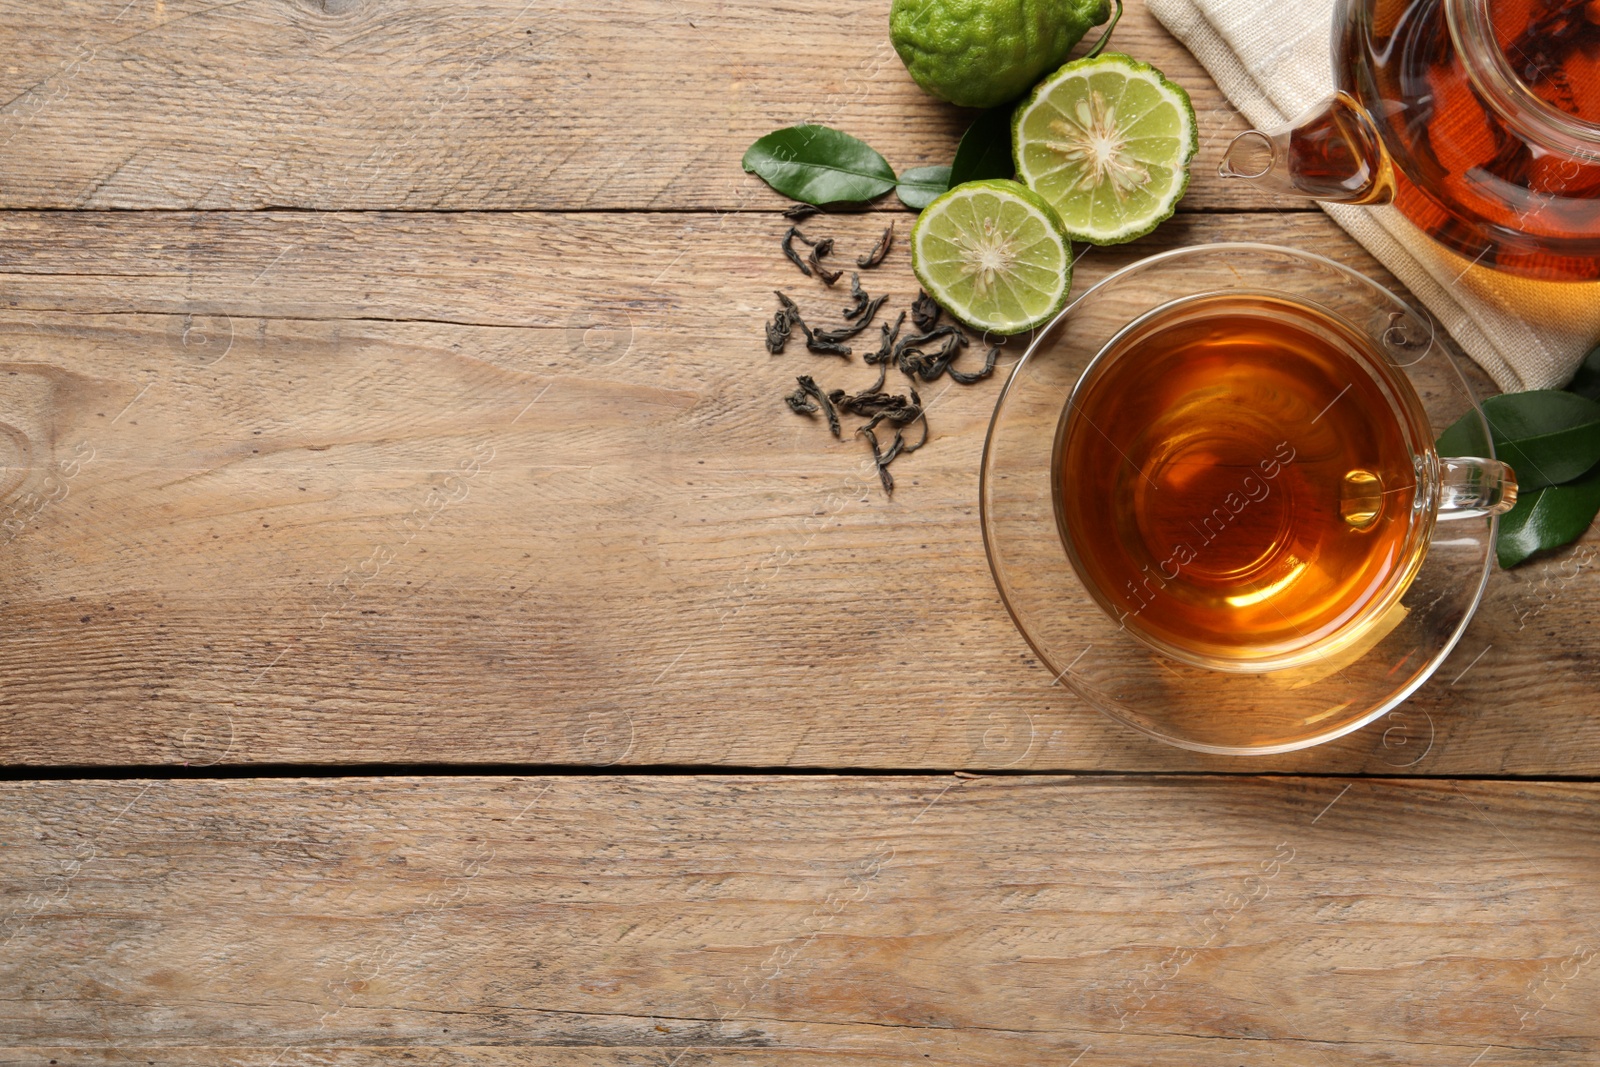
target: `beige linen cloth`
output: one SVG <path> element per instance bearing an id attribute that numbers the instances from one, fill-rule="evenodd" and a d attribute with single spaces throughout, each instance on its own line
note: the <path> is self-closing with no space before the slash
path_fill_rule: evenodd
<path id="1" fill-rule="evenodd" d="M 1513 277 L 1475 266 L 1433 242 L 1392 208 L 1327 204 L 1326 212 L 1402 281 L 1504 391 L 1562 387 L 1586 353 L 1600 338 L 1600 284 L 1546 283 Z M 1300 114 L 1332 91 L 1331 48 L 1334 0 L 1147 0 L 1149 9 L 1194 54 L 1241 113 L 1258 128 L 1270 129 Z"/>

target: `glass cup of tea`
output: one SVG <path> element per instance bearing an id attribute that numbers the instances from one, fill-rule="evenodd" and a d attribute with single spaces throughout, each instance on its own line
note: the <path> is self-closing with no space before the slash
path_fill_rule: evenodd
<path id="1" fill-rule="evenodd" d="M 1477 400 L 1423 313 L 1361 274 L 1319 256 L 1272 245 L 1214 244 L 1157 255 L 1123 269 L 1083 294 L 1046 328 L 1016 367 L 997 406 L 985 448 L 981 497 L 986 548 L 997 585 L 1021 632 L 1056 679 L 1111 716 L 1173 745 L 1226 754 L 1281 752 L 1316 744 L 1354 730 L 1387 712 L 1424 682 L 1457 642 L 1481 595 L 1492 561 L 1495 519 L 1516 501 L 1515 474 L 1497 459 Z M 1465 414 L 1475 455 L 1441 458 L 1434 440 Z"/>

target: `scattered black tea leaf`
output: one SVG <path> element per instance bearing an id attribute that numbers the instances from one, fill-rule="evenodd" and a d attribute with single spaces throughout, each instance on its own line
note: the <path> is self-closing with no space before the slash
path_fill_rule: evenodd
<path id="1" fill-rule="evenodd" d="M 906 446 L 902 451 L 906 453 L 914 452 L 927 443 L 929 431 L 925 412 L 921 399 L 913 385 L 909 389 L 913 407 L 917 409 L 918 416 L 922 425 L 922 435 L 917 444 Z"/>
<path id="2" fill-rule="evenodd" d="M 887 323 L 880 324 L 882 332 L 882 342 L 880 348 L 875 352 L 866 354 L 863 358 L 868 364 L 881 363 L 886 364 L 892 360 L 897 339 L 900 331 L 906 319 L 906 312 L 902 309 L 892 329 Z"/>
<path id="3" fill-rule="evenodd" d="M 842 277 L 843 270 L 830 270 L 822 265 L 820 261 L 819 249 L 814 247 L 808 258 L 809 265 L 819 278 L 827 285 L 831 287 Z M 832 241 L 825 238 L 824 241 Z"/>
<path id="4" fill-rule="evenodd" d="M 786 395 L 785 400 L 790 408 L 797 414 L 815 414 L 819 409 L 818 405 L 809 399 L 804 389 L 800 388 L 791 393 Z"/>
<path id="5" fill-rule="evenodd" d="M 974 372 L 962 372 L 952 365 L 947 366 L 948 373 L 952 379 L 961 384 L 973 384 L 982 379 L 989 376 L 994 370 L 999 350 L 999 346 L 991 346 L 986 355 L 984 365 L 981 370 Z"/>
<path id="6" fill-rule="evenodd" d="M 934 381 L 945 372 L 959 355 L 961 349 L 969 344 L 968 338 L 958 330 L 953 330 L 946 337 L 944 342 L 936 352 L 927 353 L 915 348 L 906 349 L 899 362 L 903 371 L 909 375 L 914 373 L 926 382 Z"/>
<path id="7" fill-rule="evenodd" d="M 925 417 L 920 400 L 914 388 L 911 390 L 912 402 L 890 406 L 873 414 L 867 423 L 857 432 L 871 432 L 882 422 L 888 421 L 897 426 L 905 426 Z M 920 443 L 911 449 L 920 448 Z"/>
<path id="8" fill-rule="evenodd" d="M 797 237 L 806 243 L 811 244 L 808 238 L 795 227 L 790 227 L 780 243 L 786 257 L 807 277 L 811 277 L 811 270 L 795 251 L 792 242 Z"/>
<path id="9" fill-rule="evenodd" d="M 870 298 L 868 294 L 860 285 L 858 272 L 852 272 L 851 298 L 853 302 L 844 308 L 843 315 L 847 321 L 855 318 L 866 310 Z"/>
<path id="10" fill-rule="evenodd" d="M 908 375 L 915 373 L 917 368 L 922 365 L 919 361 L 925 358 L 926 354 L 921 352 L 920 346 L 942 338 L 961 337 L 959 342 L 946 342 L 947 347 L 951 344 L 963 345 L 968 342 L 957 326 L 948 324 L 941 326 L 936 326 L 921 333 L 908 335 L 897 342 L 894 351 L 894 357 L 901 370 Z M 933 379 L 925 377 L 925 382 Z"/>
<path id="11" fill-rule="evenodd" d="M 769 353 L 776 355 L 782 353 L 789 337 L 793 326 L 798 324 L 805 328 L 797 306 L 787 295 L 780 291 L 775 291 L 775 295 L 779 298 L 780 306 L 772 321 L 766 325 L 766 342 Z"/>
<path id="12" fill-rule="evenodd" d="M 928 366 L 939 359 L 938 354 L 930 354 L 916 348 L 902 349 L 898 362 L 900 370 L 908 376 L 913 378 L 921 372 L 925 381 L 932 381 Z"/>
<path id="13" fill-rule="evenodd" d="M 815 414 L 819 407 L 827 419 L 832 434 L 837 438 L 841 438 L 841 430 L 838 416 L 830 399 L 816 384 L 813 378 L 808 375 L 797 376 L 798 389 L 785 398 L 792 411 L 802 414 Z M 816 403 L 810 402 L 813 397 Z"/>
<path id="14" fill-rule="evenodd" d="M 882 294 L 869 302 L 861 316 L 854 324 L 830 330 L 817 330 L 814 335 L 820 340 L 832 343 L 836 343 L 855 336 L 871 324 L 878 310 L 886 300 L 888 294 Z"/>
<path id="15" fill-rule="evenodd" d="M 897 431 L 895 442 L 888 453 L 881 451 L 877 437 L 867 426 L 857 430 L 857 434 L 865 436 L 871 449 L 876 469 L 882 486 L 886 495 L 892 497 L 895 482 L 888 468 L 893 459 L 898 455 L 902 444 L 900 435 Z"/>
<path id="16" fill-rule="evenodd" d="M 868 393 L 879 393 L 883 389 L 886 379 L 888 369 L 890 364 L 886 359 L 878 362 L 879 370 L 878 379 L 871 388 L 866 391 Z"/>
<path id="17" fill-rule="evenodd" d="M 812 276 L 813 268 L 822 275 L 830 286 L 838 279 L 840 272 L 824 271 L 819 262 L 820 258 L 831 254 L 834 246 L 834 238 L 824 237 L 813 240 L 797 227 L 791 226 L 781 242 L 784 253 L 807 277 Z M 797 239 L 812 248 L 808 266 L 795 251 L 792 242 Z"/>
<path id="18" fill-rule="evenodd" d="M 911 387 L 911 403 L 904 403 L 904 397 L 893 398 L 901 403 L 885 407 L 872 416 L 869 421 L 857 430 L 857 435 L 865 436 L 871 448 L 880 479 L 886 494 L 892 496 L 895 482 L 887 467 L 899 456 L 917 450 L 927 442 L 928 432 L 926 417 L 918 393 Z M 886 420 L 896 426 L 894 438 L 888 450 L 882 450 L 875 432 L 876 427 Z M 906 443 L 901 428 L 920 420 L 923 428 L 922 435 L 915 445 Z"/>
<path id="19" fill-rule="evenodd" d="M 806 344 L 808 351 L 819 354 L 830 355 L 838 355 L 844 358 L 848 358 L 852 352 L 851 348 L 836 341 L 831 341 L 821 337 L 800 319 L 799 324 L 806 338 Z"/>
<path id="20" fill-rule="evenodd" d="M 806 338 L 807 349 L 813 353 L 849 357 L 852 351 L 849 347 L 839 343 L 839 339 L 831 339 L 824 335 L 827 331 L 813 331 L 805 322 L 795 302 L 782 291 L 774 291 L 782 305 L 766 328 L 768 351 L 775 355 L 782 353 L 793 327 L 798 326 Z"/>
<path id="21" fill-rule="evenodd" d="M 814 330 L 806 323 L 796 302 L 781 290 L 774 290 L 780 306 L 765 327 L 768 352 L 782 354 L 796 327 L 804 334 L 807 351 L 849 359 L 853 350 L 843 343 L 878 323 L 879 347 L 862 355 L 865 363 L 878 366 L 878 378 L 868 389 L 852 394 L 841 388 L 825 392 L 810 375 L 796 377 L 797 389 L 783 397 L 791 411 L 812 417 L 821 412 L 835 438 L 842 439 L 841 415 L 863 420 L 854 435 L 867 439 L 884 492 L 892 496 L 896 484 L 889 467 L 899 458 L 926 445 L 931 435 L 916 381 L 931 382 L 946 373 L 959 384 L 971 384 L 993 373 L 1000 348 L 990 346 L 981 369 L 967 373 L 953 365 L 972 341 L 957 323 L 940 324 L 941 308 L 923 292 L 908 310 L 915 333 L 905 333 L 908 311 L 901 310 L 893 323 L 876 320 L 889 295 L 872 296 L 861 286 L 859 271 L 851 271 L 850 301 L 843 309 L 845 325 Z M 806 274 L 832 286 L 845 272 L 827 269 L 821 261 L 834 250 L 834 238 L 813 238 L 792 225 L 781 242 L 785 256 Z M 894 226 L 889 226 L 871 252 L 855 260 L 859 270 L 878 266 L 892 247 Z M 909 397 L 884 391 L 891 363 L 907 375 Z M 812 210 L 786 212 L 794 222 L 814 215 Z M 910 427 L 920 422 L 921 432 L 914 441 L 907 437 Z M 797 251 L 796 240 L 810 249 L 804 260 Z M 887 443 L 879 430 L 887 425 L 894 431 Z"/>
<path id="22" fill-rule="evenodd" d="M 781 311 L 776 313 L 774 319 L 766 325 L 766 346 L 769 353 L 774 355 L 781 354 L 789 337 L 790 327 L 786 314 Z"/>
<path id="23" fill-rule="evenodd" d="M 800 323 L 800 328 L 805 331 L 805 345 L 807 352 L 815 352 L 819 355 L 837 355 L 846 359 L 850 358 L 850 346 L 836 341 L 826 341 L 815 334 L 804 323 Z"/>
<path id="24" fill-rule="evenodd" d="M 782 212 L 785 217 L 791 220 L 800 221 L 820 213 L 822 209 L 814 205 L 803 203 L 796 203 Z"/>
<path id="25" fill-rule="evenodd" d="M 876 392 L 881 390 L 885 382 L 888 368 L 893 359 L 893 352 L 899 332 L 906 319 L 906 312 L 902 310 L 892 328 L 886 323 L 880 323 L 882 338 L 880 349 L 863 355 L 863 360 L 870 365 L 876 363 L 879 367 L 879 376 L 877 382 L 868 392 Z"/>
<path id="26" fill-rule="evenodd" d="M 857 266 L 863 269 L 875 268 L 881 264 L 892 247 L 894 232 L 894 224 L 892 223 L 885 230 L 872 250 L 857 259 Z"/>
<path id="27" fill-rule="evenodd" d="M 841 389 L 830 391 L 829 395 L 838 411 L 869 418 L 880 413 L 901 410 L 911 405 L 904 395 L 882 393 L 879 389 L 871 389 L 860 394 L 850 395 Z"/>

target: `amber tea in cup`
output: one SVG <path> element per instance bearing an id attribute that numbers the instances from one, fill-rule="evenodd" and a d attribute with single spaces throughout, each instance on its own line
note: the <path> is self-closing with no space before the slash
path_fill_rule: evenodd
<path id="1" fill-rule="evenodd" d="M 1423 559 L 1432 523 L 1432 511 L 1420 506 L 1417 456 L 1428 453 L 1427 423 L 1413 389 L 1364 333 L 1322 309 L 1281 296 L 1232 292 L 1180 300 L 1129 325 L 1105 347 L 1075 389 L 1058 431 L 1056 478 L 1058 517 L 1073 565 L 1096 600 L 1132 634 L 1176 658 L 1213 669 L 1272 670 L 1313 659 L 1351 639 L 1398 600 Z"/>

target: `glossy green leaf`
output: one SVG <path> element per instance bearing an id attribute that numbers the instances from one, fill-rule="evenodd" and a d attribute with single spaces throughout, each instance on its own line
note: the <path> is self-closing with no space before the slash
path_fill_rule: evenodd
<path id="1" fill-rule="evenodd" d="M 1462 416 L 1439 436 L 1436 443 L 1436 450 L 1441 457 L 1461 457 L 1484 456 L 1487 450 L 1483 427 L 1474 412 L 1470 411 Z"/>
<path id="2" fill-rule="evenodd" d="M 1501 568 L 1509 568 L 1522 562 L 1535 552 L 1560 547 L 1582 536 L 1600 511 L 1600 465 L 1577 480 L 1539 489 L 1521 496 L 1513 509 L 1500 518 L 1496 546 L 1497 557 Z"/>
<path id="3" fill-rule="evenodd" d="M 950 188 L 975 180 L 1011 179 L 1015 173 L 1012 155 L 1012 105 L 1005 105 L 985 111 L 971 124 L 959 143 L 949 178 Z"/>
<path id="4" fill-rule="evenodd" d="M 908 208 L 919 211 L 950 188 L 951 167 L 942 165 L 913 168 L 900 175 L 896 191 L 899 198 Z"/>
<path id="5" fill-rule="evenodd" d="M 1600 345 L 1597 345 L 1587 356 L 1565 389 L 1591 400 L 1600 401 Z"/>
<path id="6" fill-rule="evenodd" d="M 1509 464 L 1516 473 L 1520 489 L 1528 492 L 1574 479 L 1600 462 L 1600 404 L 1570 392 L 1555 390 L 1538 390 L 1494 396 L 1482 405 L 1491 428 L 1497 458 Z M 1442 456 L 1473 455 L 1478 433 L 1471 412 L 1441 434 L 1436 448 Z"/>
<path id="7" fill-rule="evenodd" d="M 816 205 L 843 202 L 863 202 L 876 198 L 896 186 L 895 172 L 881 155 L 859 139 L 824 125 L 805 124 L 777 130 L 755 141 L 745 153 L 742 162 L 745 171 L 757 174 L 777 191 L 796 200 Z"/>

